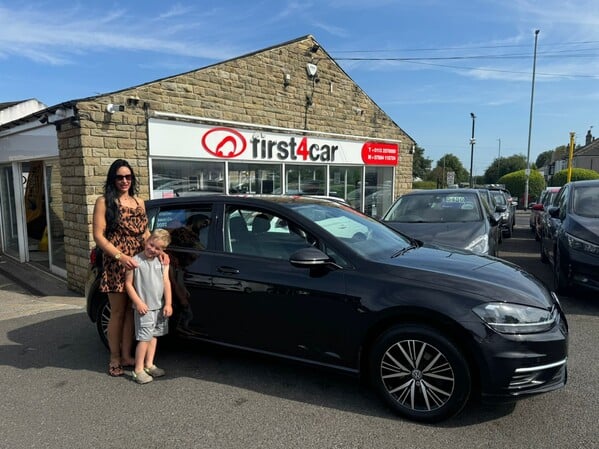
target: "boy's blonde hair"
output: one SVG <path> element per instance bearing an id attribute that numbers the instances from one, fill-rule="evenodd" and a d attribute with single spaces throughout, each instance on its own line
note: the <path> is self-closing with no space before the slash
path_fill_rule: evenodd
<path id="1" fill-rule="evenodd" d="M 160 241 L 164 243 L 164 247 L 167 247 L 171 242 L 171 237 L 170 233 L 166 229 L 158 228 L 151 233 L 150 238 L 151 239 L 155 239 Z"/>

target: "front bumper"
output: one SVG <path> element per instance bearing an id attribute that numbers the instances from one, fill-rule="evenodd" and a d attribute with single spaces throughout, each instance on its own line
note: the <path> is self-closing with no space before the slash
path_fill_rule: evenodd
<path id="1" fill-rule="evenodd" d="M 562 388 L 567 383 L 568 328 L 565 316 L 560 312 L 555 325 L 549 331 L 535 334 L 506 335 L 497 333 L 487 328 L 485 337 L 479 341 L 482 358 L 480 376 L 481 396 L 485 399 L 514 399 L 521 396 L 543 393 Z"/>
<path id="2" fill-rule="evenodd" d="M 568 276 L 572 283 L 588 288 L 599 291 L 599 257 L 595 255 L 580 251 L 570 249 L 569 253 L 568 262 L 566 265 Z"/>

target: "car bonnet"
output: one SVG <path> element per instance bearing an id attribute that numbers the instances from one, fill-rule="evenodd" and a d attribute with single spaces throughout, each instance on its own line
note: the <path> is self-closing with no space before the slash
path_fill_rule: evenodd
<path id="1" fill-rule="evenodd" d="M 553 301 L 549 291 L 540 280 L 516 265 L 496 258 L 485 256 L 479 256 L 472 253 L 424 246 L 396 258 L 389 259 L 390 264 L 403 267 L 400 276 L 412 279 L 418 282 L 433 285 L 437 288 L 445 288 L 452 291 L 460 291 L 484 297 L 491 301 L 506 301 L 544 308 L 551 308 Z"/>
<path id="2" fill-rule="evenodd" d="M 476 239 L 482 235 L 488 234 L 483 221 L 476 222 L 423 223 L 389 222 L 385 223 L 403 233 L 423 242 L 443 246 L 447 246 L 459 248 L 466 248 Z"/>
<path id="3" fill-rule="evenodd" d="M 571 214 L 564 224 L 564 231 L 582 240 L 584 240 L 594 244 L 599 245 L 599 220 L 596 218 L 590 218 L 577 215 Z"/>

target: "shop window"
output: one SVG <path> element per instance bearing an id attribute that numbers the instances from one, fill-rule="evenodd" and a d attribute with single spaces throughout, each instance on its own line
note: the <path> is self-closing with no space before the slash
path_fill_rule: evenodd
<path id="1" fill-rule="evenodd" d="M 229 193 L 267 194 L 271 194 L 276 191 L 281 191 L 281 164 L 275 164 L 230 163 L 228 173 Z"/>
<path id="2" fill-rule="evenodd" d="M 329 183 L 329 195 L 344 198 L 353 207 L 361 211 L 361 192 L 359 187 L 362 175 L 362 166 L 330 166 Z"/>
<path id="3" fill-rule="evenodd" d="M 393 167 L 379 167 L 367 166 L 365 170 L 364 201 L 364 207 L 363 211 L 367 214 L 376 217 L 381 217 L 392 204 L 393 196 L 392 186 L 393 184 Z"/>
<path id="4" fill-rule="evenodd" d="M 273 193 L 278 193 L 314 195 L 328 195 L 326 180 L 326 169 L 324 166 L 304 165 L 286 165 L 285 170 L 285 188 L 284 192 L 280 191 Z"/>
<path id="5" fill-rule="evenodd" d="M 162 198 L 197 195 L 205 193 L 224 193 L 225 164 L 221 162 L 192 161 L 184 160 L 155 160 L 152 160 L 152 184 L 151 186 L 152 198 Z"/>

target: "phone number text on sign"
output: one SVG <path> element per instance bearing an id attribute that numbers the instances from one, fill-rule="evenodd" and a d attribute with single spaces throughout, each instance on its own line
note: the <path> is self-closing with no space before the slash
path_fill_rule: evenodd
<path id="1" fill-rule="evenodd" d="M 366 142 L 362 147 L 361 153 L 363 162 L 368 165 L 397 165 L 399 158 L 399 145 L 394 143 L 370 142 Z"/>

